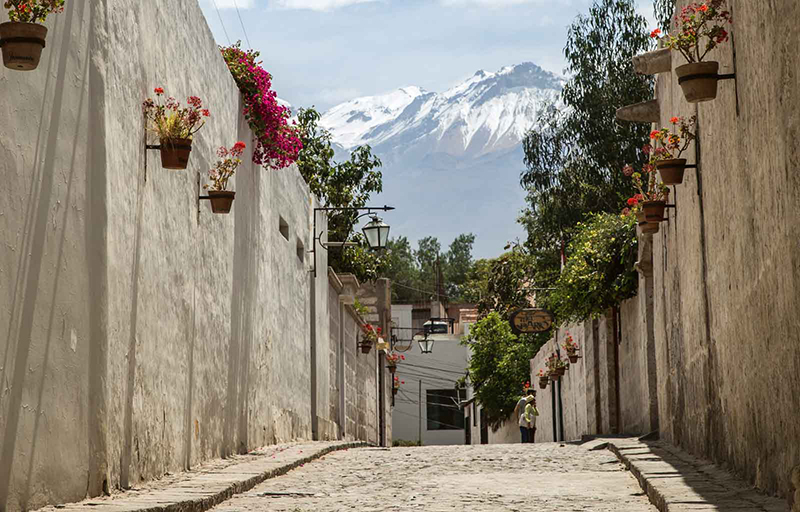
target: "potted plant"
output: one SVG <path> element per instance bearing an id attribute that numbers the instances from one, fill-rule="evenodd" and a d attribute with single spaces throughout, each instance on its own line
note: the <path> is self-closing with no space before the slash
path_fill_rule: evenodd
<path id="1" fill-rule="evenodd" d="M 570 363 L 577 363 L 579 356 L 577 352 L 579 351 L 579 347 L 574 341 L 571 335 L 567 331 L 565 341 L 562 347 L 566 350 Z"/>
<path id="2" fill-rule="evenodd" d="M 664 185 L 658 178 L 655 166 L 651 164 L 645 164 L 641 172 L 636 171 L 632 166 L 626 165 L 622 172 L 627 176 L 631 176 L 635 186 L 639 191 L 637 203 L 641 203 L 641 209 L 647 222 L 657 223 L 664 220 L 664 213 L 669 195 L 669 188 Z"/>
<path id="3" fill-rule="evenodd" d="M 394 375 L 396 371 L 398 362 L 405 359 L 404 355 L 395 353 L 396 352 L 386 353 L 386 359 L 387 365 L 391 374 Z"/>
<path id="4" fill-rule="evenodd" d="M 687 64 L 679 66 L 675 70 L 686 100 L 692 104 L 716 99 L 719 76 L 719 63 L 715 61 L 704 61 L 710 51 L 729 40 L 729 35 L 725 27 L 733 22 L 731 14 L 726 8 L 726 0 L 709 0 L 701 3 L 694 2 L 682 8 L 680 13 L 674 18 L 677 35 L 667 35 L 665 42 L 666 47 L 679 52 L 686 59 Z M 660 31 L 656 30 L 651 36 L 658 37 Z"/>
<path id="5" fill-rule="evenodd" d="M 210 113 L 208 109 L 203 108 L 202 101 L 198 96 L 188 97 L 188 107 L 181 107 L 174 97 L 169 97 L 163 105 L 160 100 L 164 93 L 164 89 L 157 86 L 154 90 L 157 100 L 149 98 L 142 104 L 147 124 L 146 128 L 159 136 L 162 165 L 165 169 L 181 170 L 186 169 L 192 146 L 192 138 L 205 124 L 204 117 L 209 117 Z"/>
<path id="6" fill-rule="evenodd" d="M 227 214 L 230 212 L 235 196 L 235 192 L 227 190 L 228 181 L 234 174 L 236 170 L 241 163 L 240 157 L 246 147 L 245 143 L 240 141 L 235 144 L 229 149 L 223 146 L 219 148 L 217 154 L 221 158 L 209 172 L 210 183 L 203 186 L 208 193 L 213 213 Z"/>
<path id="7" fill-rule="evenodd" d="M 370 324 L 365 324 L 362 328 L 362 339 L 360 346 L 362 353 L 369 354 L 374 344 L 376 344 L 379 337 L 381 333 L 381 327 L 375 327 Z"/>
<path id="8" fill-rule="evenodd" d="M 622 216 L 633 215 L 637 218 L 637 222 L 641 232 L 647 234 L 647 233 L 652 234 L 659 232 L 659 222 L 648 222 L 645 217 L 645 215 L 641 205 L 644 197 L 640 194 L 636 194 L 627 200 L 628 207 L 622 210 Z"/>
<path id="9" fill-rule="evenodd" d="M 567 363 L 560 359 L 560 358 L 557 354 L 553 353 L 547 361 L 547 365 L 549 370 L 550 376 L 554 381 L 559 379 L 562 376 L 564 376 L 568 368 Z"/>
<path id="10" fill-rule="evenodd" d="M 537 375 L 539 379 L 539 385 L 540 389 L 546 389 L 547 386 L 550 378 L 549 370 L 548 372 L 544 371 L 546 370 L 540 369 Z"/>
<path id="11" fill-rule="evenodd" d="M 395 396 L 398 392 L 401 384 L 405 384 L 405 382 L 398 379 L 400 378 L 396 377 L 397 376 L 393 377 L 392 395 Z"/>
<path id="12" fill-rule="evenodd" d="M 46 45 L 47 28 L 42 24 L 50 14 L 63 12 L 65 0 L 6 0 L 3 5 L 8 11 L 10 21 L 0 24 L 0 46 L 2 50 L 4 66 L 10 69 L 24 71 L 33 70 L 38 67 L 42 51 Z"/>
<path id="13" fill-rule="evenodd" d="M 694 130 L 696 123 L 696 115 L 688 119 L 681 117 L 671 117 L 671 127 L 651 132 L 651 138 L 654 142 L 655 147 L 648 145 L 643 149 L 650 155 L 650 164 L 655 165 L 660 175 L 664 185 L 677 185 L 682 183 L 687 163 L 686 158 L 679 158 L 696 137 Z M 677 126 L 677 133 L 674 131 Z"/>

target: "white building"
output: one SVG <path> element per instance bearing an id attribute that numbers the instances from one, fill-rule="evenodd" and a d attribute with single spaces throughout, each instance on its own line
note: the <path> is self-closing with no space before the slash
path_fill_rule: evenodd
<path id="1" fill-rule="evenodd" d="M 420 441 L 425 445 L 442 445 L 467 444 L 464 415 L 464 410 L 459 404 L 468 398 L 471 391 L 468 387 L 458 387 L 458 383 L 467 373 L 469 354 L 468 347 L 461 344 L 461 338 L 467 333 L 476 313 L 473 306 L 452 306 L 446 311 L 436 302 L 430 307 L 416 307 L 412 305 L 392 305 L 392 312 L 396 351 L 406 358 L 398 364 L 396 376 L 402 383 L 395 397 L 393 416 L 393 440 Z M 445 334 L 435 334 L 430 336 L 434 341 L 432 353 L 423 354 L 414 336 L 420 337 L 425 322 L 432 318 L 447 318 L 454 318 L 452 332 Z"/>

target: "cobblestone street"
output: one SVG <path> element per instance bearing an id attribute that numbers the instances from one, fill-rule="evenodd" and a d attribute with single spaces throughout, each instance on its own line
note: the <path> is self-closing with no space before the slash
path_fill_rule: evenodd
<path id="1" fill-rule="evenodd" d="M 634 478 L 609 451 L 589 451 L 579 446 L 548 443 L 530 445 L 437 446 L 416 448 L 362 448 L 333 453 L 263 484 L 216 507 L 215 512 L 254 510 L 298 512 L 419 510 L 428 512 L 437 511 L 573 511 L 578 510 L 605 511 L 655 511 Z"/>

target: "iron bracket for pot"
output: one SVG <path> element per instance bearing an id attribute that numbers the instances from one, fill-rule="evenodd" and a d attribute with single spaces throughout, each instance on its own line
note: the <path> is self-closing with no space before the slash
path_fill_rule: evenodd
<path id="1" fill-rule="evenodd" d="M 688 164 L 684 166 L 687 169 L 696 169 L 699 167 L 695 164 Z"/>
<path id="2" fill-rule="evenodd" d="M 145 157 L 144 166 L 144 180 L 146 183 L 147 179 L 147 150 L 159 150 L 160 152 L 161 146 L 159 145 L 155 145 L 147 144 L 146 140 L 147 136 L 147 132 L 145 130 L 145 150 L 146 148 L 144 159 Z"/>
<path id="3" fill-rule="evenodd" d="M 708 79 L 725 80 L 736 79 L 736 73 L 728 74 L 719 74 L 707 73 L 705 74 L 696 74 L 679 77 L 678 82 L 679 84 L 683 84 L 685 82 L 700 79 Z"/>

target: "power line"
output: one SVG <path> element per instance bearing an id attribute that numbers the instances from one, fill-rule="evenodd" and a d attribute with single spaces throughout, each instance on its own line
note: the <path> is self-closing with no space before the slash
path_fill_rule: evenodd
<path id="1" fill-rule="evenodd" d="M 442 368 L 422 365 L 417 365 L 412 363 L 404 362 L 403 361 L 402 366 L 411 366 L 409 367 L 424 369 L 440 371 L 447 373 L 462 375 L 466 375 L 466 368 L 462 371 L 455 371 Z"/>
<path id="2" fill-rule="evenodd" d="M 248 45 L 248 47 L 252 49 L 252 44 L 251 46 L 241 15 L 236 0 L 232 0 L 234 1 L 234 5 L 236 9 L 244 34 L 246 40 Z"/>
<path id="3" fill-rule="evenodd" d="M 429 290 L 425 290 L 414 287 L 407 285 L 394 281 L 392 281 L 392 284 L 411 290 L 423 293 L 440 297 L 451 298 L 449 295 L 441 294 L 435 291 Z"/>
<path id="4" fill-rule="evenodd" d="M 212 0 L 214 6 L 218 15 L 224 33 L 229 46 L 231 45 L 231 41 L 229 37 L 222 17 L 219 9 L 217 5 L 216 0 Z"/>

